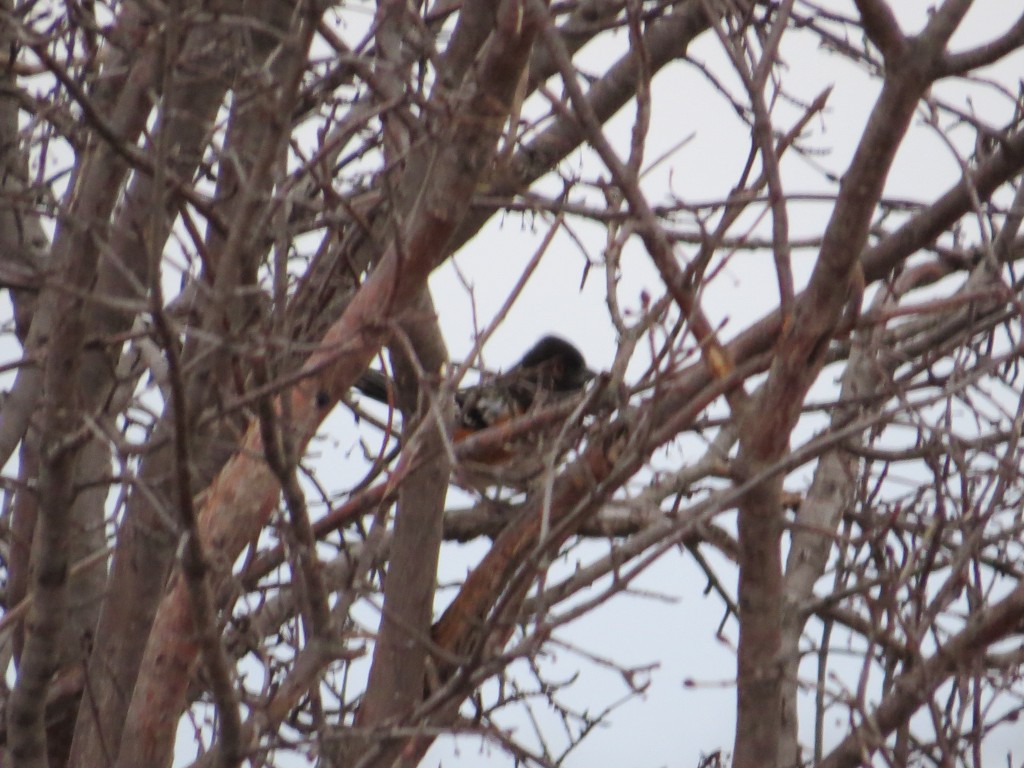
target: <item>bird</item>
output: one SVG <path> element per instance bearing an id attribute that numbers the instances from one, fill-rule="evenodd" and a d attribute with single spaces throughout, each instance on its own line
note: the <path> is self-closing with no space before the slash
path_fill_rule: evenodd
<path id="1" fill-rule="evenodd" d="M 596 375 L 587 365 L 583 354 L 569 341 L 554 335 L 546 335 L 537 341 L 516 364 L 503 373 L 484 375 L 478 383 L 459 389 L 455 394 L 455 415 L 451 439 L 456 446 L 481 432 L 537 413 L 543 409 L 579 395 Z M 489 444 L 462 457 L 453 476 L 458 485 L 478 490 L 499 486 L 526 491 L 551 459 L 551 450 L 563 453 L 569 448 L 556 439 L 564 426 L 564 419 L 544 420 L 540 425 L 499 444 Z M 386 404 L 394 401 L 390 382 L 381 371 L 371 370 L 365 372 L 355 384 L 356 389 L 372 399 Z"/>

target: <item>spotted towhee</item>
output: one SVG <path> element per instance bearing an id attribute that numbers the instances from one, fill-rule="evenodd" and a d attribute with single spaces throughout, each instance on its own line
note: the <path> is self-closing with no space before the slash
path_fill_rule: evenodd
<path id="1" fill-rule="evenodd" d="M 456 412 L 452 438 L 456 445 L 478 433 L 520 419 L 526 419 L 548 407 L 565 401 L 580 393 L 595 374 L 587 366 L 583 356 L 575 346 L 561 338 L 549 335 L 542 338 L 509 370 L 500 374 L 484 375 L 478 383 L 458 390 L 455 395 Z M 492 486 L 526 489 L 553 458 L 558 459 L 570 446 L 570 441 L 560 438 L 565 423 L 563 419 L 541 419 L 535 430 L 530 426 L 507 441 L 471 452 L 461 460 L 455 474 L 457 483 L 479 489 Z M 394 402 L 389 393 L 390 383 L 382 372 L 372 370 L 366 372 L 355 385 L 358 390 L 372 399 L 385 403 Z"/>

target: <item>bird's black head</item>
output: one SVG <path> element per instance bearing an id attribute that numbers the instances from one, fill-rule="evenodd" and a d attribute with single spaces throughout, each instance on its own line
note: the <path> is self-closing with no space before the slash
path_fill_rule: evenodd
<path id="1" fill-rule="evenodd" d="M 584 357 L 572 343 L 555 336 L 549 335 L 540 339 L 523 357 L 516 366 L 516 369 L 538 374 L 551 390 L 559 392 L 570 392 L 580 389 L 596 375 L 587 367 Z"/>

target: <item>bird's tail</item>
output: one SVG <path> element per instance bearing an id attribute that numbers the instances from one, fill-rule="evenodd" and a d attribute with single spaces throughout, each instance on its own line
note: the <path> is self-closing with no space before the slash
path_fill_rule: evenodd
<path id="1" fill-rule="evenodd" d="M 384 404 L 394 404 L 394 387 L 392 382 L 383 372 L 370 368 L 361 375 L 354 385 L 355 389 L 371 399 Z"/>

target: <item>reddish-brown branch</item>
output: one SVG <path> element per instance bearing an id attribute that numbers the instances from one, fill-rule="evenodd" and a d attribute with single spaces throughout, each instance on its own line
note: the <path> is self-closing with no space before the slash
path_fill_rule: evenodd
<path id="1" fill-rule="evenodd" d="M 855 0 L 857 8 L 860 13 L 864 30 L 868 37 L 878 48 L 885 59 L 894 62 L 904 51 L 906 42 L 903 34 L 896 19 L 888 5 L 882 0 Z"/>
<path id="2" fill-rule="evenodd" d="M 943 76 L 952 76 L 965 74 L 975 69 L 992 64 L 1020 48 L 1024 43 L 1024 14 L 1003 35 L 982 46 L 970 50 L 948 55 L 944 61 L 942 69 Z"/>
<path id="3" fill-rule="evenodd" d="M 27 411 L 2 411 L 23 424 L 3 432 L 13 440 L 10 451 L 26 426 L 37 398 L 44 397 L 39 487 L 40 507 L 37 538 L 39 556 L 34 564 L 34 598 L 30 614 L 30 633 L 8 710 L 11 754 L 25 765 L 45 763 L 45 725 L 43 719 L 46 689 L 57 665 L 60 635 L 66 616 L 68 560 L 75 465 L 83 443 L 80 418 L 83 406 L 79 379 L 86 335 L 84 298 L 92 288 L 100 253 L 99 243 L 88 223 L 108 220 L 128 169 L 110 144 L 98 144 L 84 157 L 67 195 L 67 220 L 58 230 L 52 247 L 53 281 L 43 292 L 25 344 L 33 352 L 44 347 L 46 356 L 42 369 L 24 369 L 15 386 L 27 389 Z M 118 142 L 133 144 L 145 124 L 157 55 L 154 47 L 140 53 L 112 110 L 110 125 Z"/>
<path id="4" fill-rule="evenodd" d="M 308 376 L 288 393 L 296 451 L 304 450 L 332 404 L 345 394 L 379 349 L 393 324 L 416 301 L 430 273 L 446 257 L 450 237 L 467 209 L 479 178 L 488 167 L 537 25 L 535 14 L 527 13 L 520 23 L 503 23 L 460 104 L 446 113 L 453 116 L 444 136 L 438 136 L 431 157 L 422 158 L 429 170 L 422 183 L 425 190 L 400 238 L 394 239 L 378 265 L 302 368 Z M 182 710 L 189 675 L 197 650 L 193 634 L 193 619 L 178 578 L 157 613 L 131 705 L 118 766 L 161 764 L 169 753 L 178 713 Z M 280 492 L 277 480 L 262 459 L 263 447 L 258 427 L 250 427 L 238 451 L 211 485 L 199 527 L 210 557 L 225 570 L 265 524 Z M 447 100 L 448 94 L 438 92 L 437 98 Z"/>
<path id="5" fill-rule="evenodd" d="M 806 393 L 823 366 L 827 348 L 848 303 L 848 289 L 869 231 L 870 221 L 894 157 L 922 94 L 935 76 L 935 63 L 954 28 L 946 14 L 938 14 L 888 75 L 839 192 L 807 290 L 802 295 L 791 327 L 785 329 L 766 383 L 742 421 L 736 470 L 743 480 L 761 472 L 785 454 Z M 781 556 L 782 511 L 780 502 L 781 482 L 776 477 L 748 492 L 740 504 L 739 537 L 741 556 L 739 591 L 740 635 L 738 654 L 738 719 L 733 763 L 740 768 L 761 765 L 765 756 L 778 754 L 782 697 L 780 654 L 784 596 Z"/>
<path id="6" fill-rule="evenodd" d="M 444 506 L 451 469 L 450 454 L 445 444 L 449 437 L 443 427 L 451 421 L 444 413 L 451 409 L 436 407 L 437 388 L 428 383 L 442 380 L 439 374 L 447 360 L 447 354 L 437 321 L 406 323 L 402 337 L 409 345 L 392 346 L 398 393 L 406 424 L 422 421 L 406 451 L 424 458 L 399 487 L 384 593 L 381 622 L 374 649 L 366 692 L 357 716 L 357 726 L 367 728 L 405 718 L 422 698 L 422 686 L 427 662 L 429 630 L 432 622 L 436 577 L 442 539 Z M 429 299 L 424 295 L 421 309 L 433 310 Z M 433 318 L 434 312 L 424 312 Z"/>
<path id="7" fill-rule="evenodd" d="M 868 756 L 880 747 L 879 737 L 886 737 L 907 721 L 912 714 L 924 704 L 930 701 L 933 694 L 956 670 L 970 666 L 973 661 L 983 655 L 991 645 L 1017 630 L 1024 615 L 1024 582 L 1021 582 L 1011 593 L 987 610 L 973 617 L 964 629 L 942 645 L 936 653 L 922 663 L 912 667 L 894 681 L 891 690 L 871 713 L 870 720 L 854 729 L 820 764 L 821 768 L 853 768 L 863 764 Z"/>

